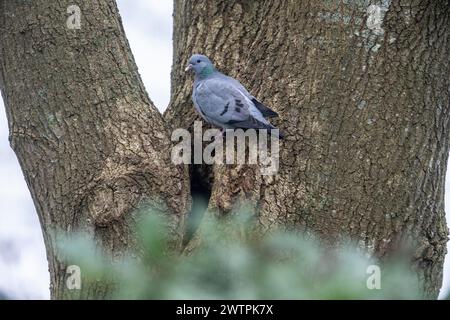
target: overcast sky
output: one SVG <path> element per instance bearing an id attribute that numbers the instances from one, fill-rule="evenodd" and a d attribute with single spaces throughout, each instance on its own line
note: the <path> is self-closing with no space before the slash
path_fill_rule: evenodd
<path id="1" fill-rule="evenodd" d="M 8 139 L 8 128 L 3 103 L 0 99 L 0 290 L 13 298 L 29 299 L 49 299 L 49 278 L 43 241 L 38 219 L 28 190 L 16 158 L 9 146 Z M 126 32 L 128 38 L 141 75 L 151 98 L 160 111 L 164 111 L 169 102 L 170 88 L 170 71 L 172 60 L 172 1 L 150 0 L 137 0 L 133 1 L 117 0 Z M 450 259 L 447 259 L 444 280 L 446 289 L 450 284 Z M 446 192 L 446 209 L 448 218 L 450 195 Z M 450 190 L 449 179 L 446 179 L 446 190 Z"/>

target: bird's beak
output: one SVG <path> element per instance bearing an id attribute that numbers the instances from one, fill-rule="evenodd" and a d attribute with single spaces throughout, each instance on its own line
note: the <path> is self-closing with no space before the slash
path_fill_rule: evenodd
<path id="1" fill-rule="evenodd" d="M 193 65 L 191 64 L 187 64 L 189 65 L 185 68 L 185 72 L 186 72 L 190 71 L 193 67 Z"/>

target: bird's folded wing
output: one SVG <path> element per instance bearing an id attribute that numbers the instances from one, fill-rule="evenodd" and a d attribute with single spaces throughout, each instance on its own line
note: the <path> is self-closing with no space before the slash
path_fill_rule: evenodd
<path id="1" fill-rule="evenodd" d="M 269 118 L 278 117 L 278 113 L 276 112 L 264 105 L 255 98 L 252 98 L 252 101 L 256 108 L 261 112 L 263 116 Z"/>
<path id="2" fill-rule="evenodd" d="M 250 94 L 246 88 L 237 80 L 231 77 L 225 76 L 226 80 L 230 82 L 249 99 L 250 99 L 253 104 L 262 115 L 267 118 L 278 117 L 278 113 L 277 113 L 257 100 L 254 96 Z"/>
<path id="3" fill-rule="evenodd" d="M 221 79 L 208 79 L 198 86 L 195 92 L 195 100 L 204 115 L 215 122 L 223 124 L 232 124 L 240 122 L 253 123 L 254 113 L 254 110 L 249 109 L 255 107 L 250 100 L 239 90 L 233 84 Z M 256 122 L 259 119 L 254 119 Z"/>

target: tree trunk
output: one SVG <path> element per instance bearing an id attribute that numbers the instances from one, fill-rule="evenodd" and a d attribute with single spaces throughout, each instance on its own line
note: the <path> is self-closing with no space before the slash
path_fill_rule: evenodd
<path id="1" fill-rule="evenodd" d="M 276 176 L 261 176 L 255 166 L 216 166 L 213 170 L 213 177 L 203 183 L 212 190 L 209 205 L 213 212 L 228 213 L 237 201 L 250 201 L 255 209 L 261 228 L 268 230 L 278 226 L 314 231 L 333 244 L 350 236 L 379 257 L 384 257 L 411 236 L 416 241 L 415 264 L 424 283 L 426 296 L 436 297 L 442 282 L 442 268 L 446 251 L 447 233 L 444 210 L 444 183 L 449 145 L 449 25 L 449 1 L 412 1 L 407 5 L 394 1 L 247 1 L 192 1 L 175 1 L 174 66 L 172 77 L 172 102 L 164 117 L 174 127 L 190 127 L 196 118 L 189 99 L 192 83 L 186 80 L 181 68 L 192 52 L 202 52 L 213 58 L 221 70 L 239 79 L 261 101 L 281 114 L 277 123 L 286 136 L 280 148 L 280 170 Z"/>
<path id="2" fill-rule="evenodd" d="M 174 56 L 171 104 L 162 118 L 147 97 L 128 46 L 114 0 L 85 1 L 81 8 L 83 16 L 81 30 L 69 30 L 66 26 L 66 3 L 40 0 L 28 2 L 2 0 L 1 4 L 0 83 L 10 124 L 11 144 L 19 159 L 41 220 L 50 266 L 53 298 L 66 297 L 65 270 L 54 247 L 55 241 L 50 231 L 54 226 L 64 230 L 86 229 L 115 253 L 134 246 L 129 226 L 134 219 L 133 209 L 155 198 L 169 211 L 174 246 L 179 249 L 190 202 L 189 183 L 208 195 L 210 212 L 227 215 L 238 201 L 250 201 L 263 231 L 281 227 L 317 233 L 330 243 L 338 243 L 350 237 L 379 257 L 385 257 L 406 239 L 415 239 L 414 264 L 423 283 L 425 296 L 436 297 L 441 285 L 447 235 L 443 203 L 448 150 L 450 82 L 449 1 L 357 1 L 175 1 L 174 26 Z M 262 176 L 256 165 L 237 166 L 223 165 L 195 167 L 188 176 L 184 168 L 173 166 L 170 160 L 170 128 L 191 128 L 196 116 L 190 98 L 192 81 L 182 71 L 188 57 L 194 52 L 207 53 L 222 71 L 238 78 L 257 98 L 281 114 L 274 122 L 286 133 L 280 149 L 280 170 L 276 176 Z M 106 288 L 91 286 L 80 291 L 82 297 L 108 293 Z"/>
<path id="3" fill-rule="evenodd" d="M 68 29 L 66 25 L 68 1 L 1 1 L 1 57 L 2 91 L 9 121 L 11 145 L 19 160 L 41 221 L 50 269 L 52 298 L 72 297 L 107 296 L 107 288 L 83 283 L 82 290 L 66 290 L 66 268 L 56 251 L 54 229 L 66 231 L 81 229 L 89 232 L 96 240 L 116 254 L 133 246 L 133 238 L 130 227 L 134 222 L 134 210 L 149 202 L 156 202 L 170 213 L 171 230 L 175 248 L 181 244 L 184 214 L 188 206 L 189 185 L 185 173 L 170 163 L 170 136 L 161 115 L 147 97 L 122 27 L 115 1 L 83 1 L 81 7 L 82 29 Z"/>

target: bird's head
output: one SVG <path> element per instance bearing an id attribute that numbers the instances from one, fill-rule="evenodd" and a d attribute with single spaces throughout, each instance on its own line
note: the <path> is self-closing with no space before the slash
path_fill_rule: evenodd
<path id="1" fill-rule="evenodd" d="M 201 77 L 204 76 L 204 77 L 209 75 L 213 73 L 215 70 L 214 66 L 208 57 L 199 54 L 195 54 L 190 57 L 188 64 L 185 70 L 186 72 L 192 70 L 196 75 Z"/>

